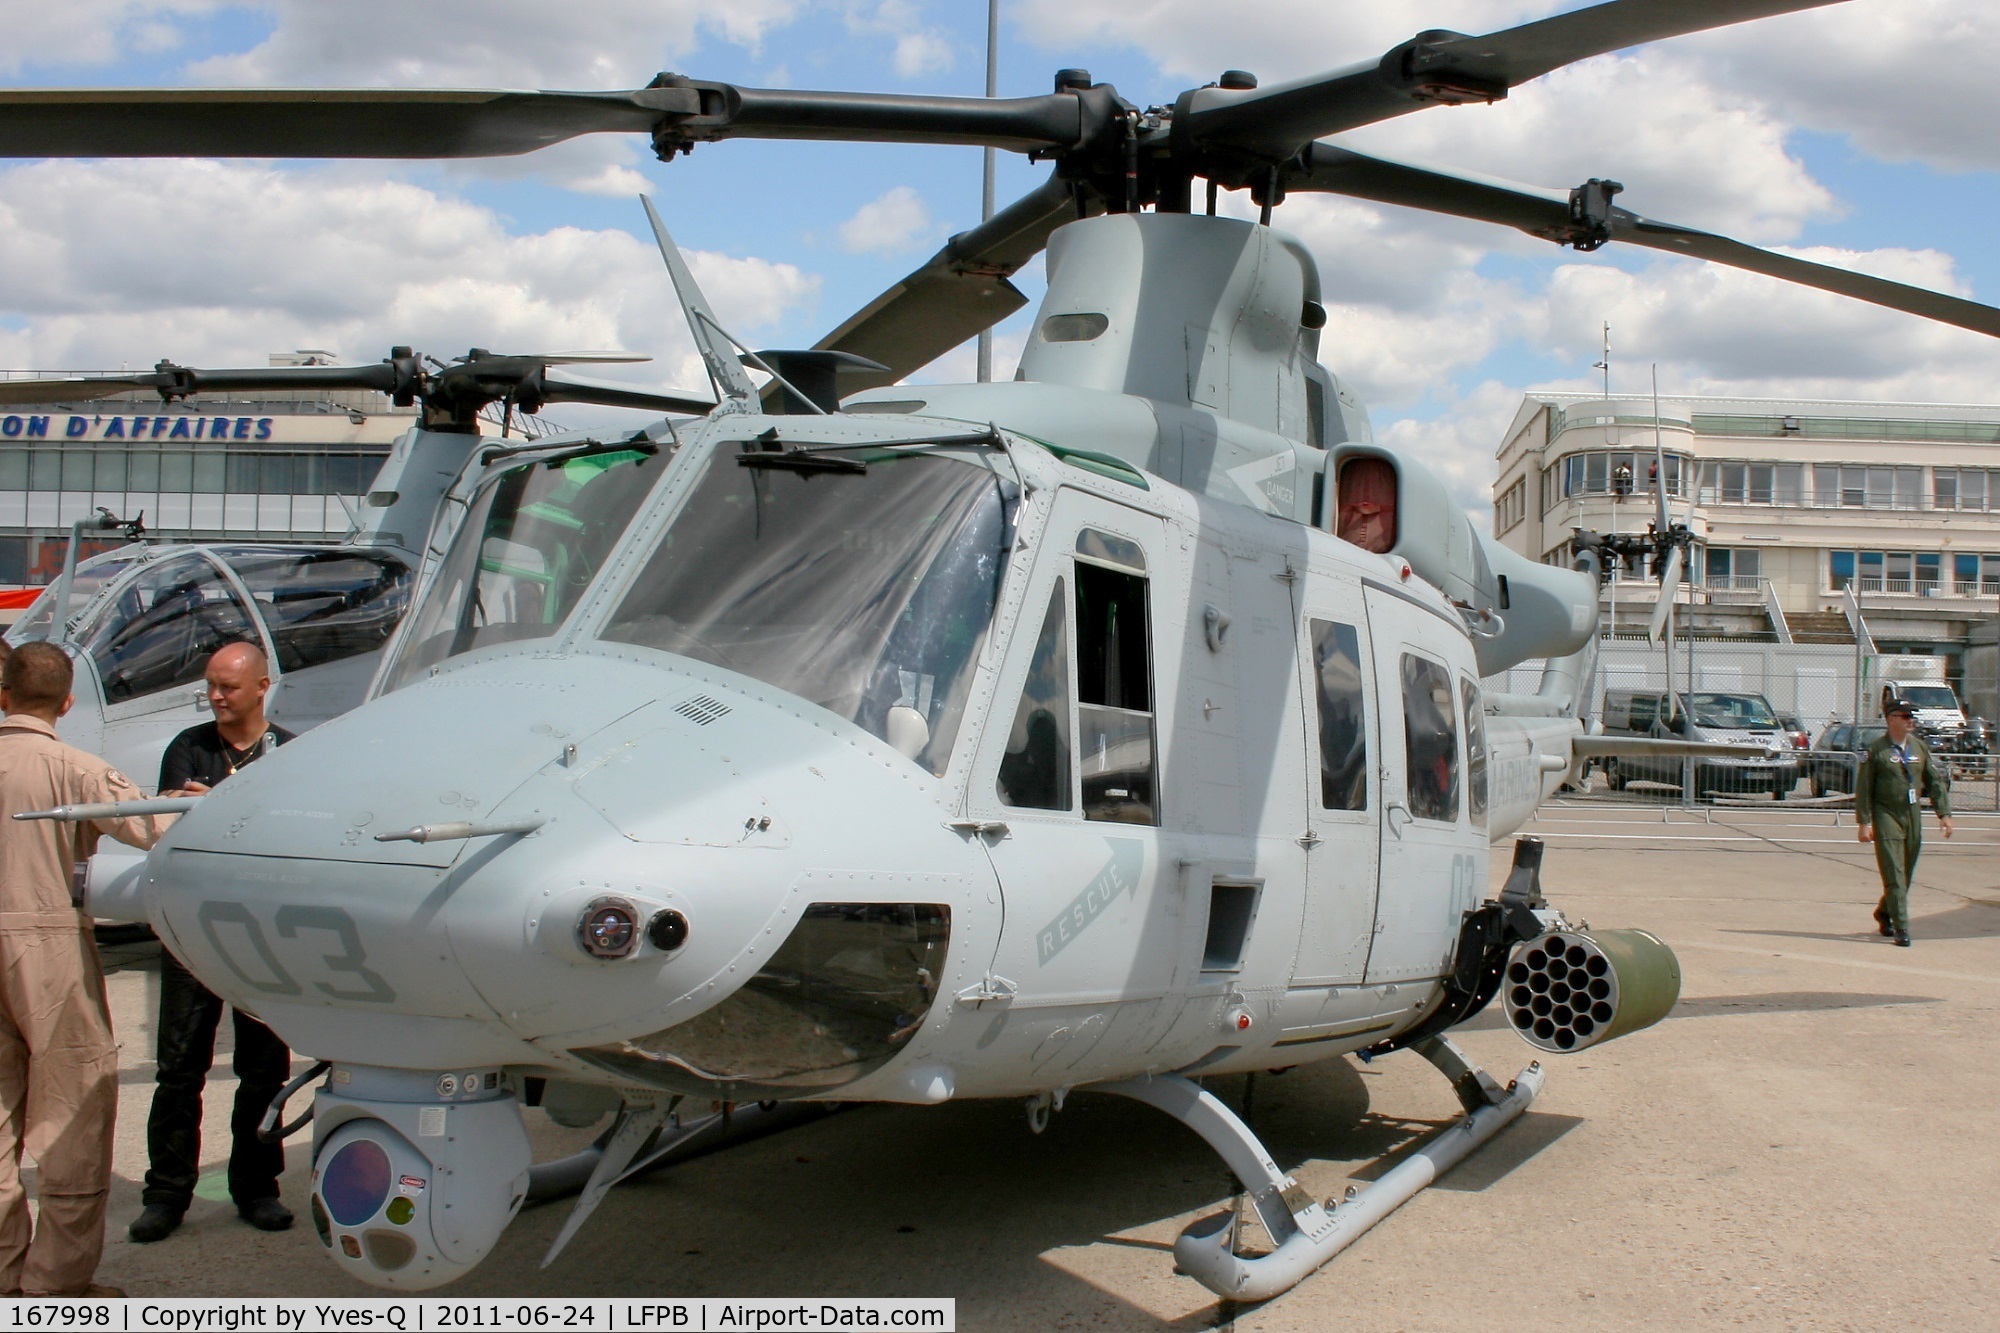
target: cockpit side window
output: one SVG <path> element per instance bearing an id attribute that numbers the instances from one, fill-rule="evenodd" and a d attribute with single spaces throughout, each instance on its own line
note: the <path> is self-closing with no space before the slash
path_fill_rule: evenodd
<path id="1" fill-rule="evenodd" d="M 1084 814 L 1087 819 L 1149 825 L 1159 823 L 1157 792 L 1147 579 L 1141 574 L 1078 560 L 1075 567 L 1078 683 L 1078 717 Z M 1079 542 L 1080 556 L 1090 544 Z"/>
<path id="2" fill-rule="evenodd" d="M 1486 828 L 1488 801 L 1488 758 L 1483 705 L 1478 685 L 1468 678 L 1461 680 L 1467 744 L 1467 803 L 1471 823 L 1478 828 Z"/>
<path id="3" fill-rule="evenodd" d="M 1068 620 L 1064 580 L 1056 580 L 998 772 L 997 787 L 1001 803 L 1012 807 L 1064 811 L 1073 809 L 1071 770 L 1070 675 L 1067 628 Z"/>
<path id="4" fill-rule="evenodd" d="M 636 449 L 523 462 L 484 484 L 474 500 L 445 557 L 411 615 L 386 687 L 392 689 L 419 678 L 435 663 L 484 646 L 553 636 L 616 544 L 666 460 Z"/>
<path id="5" fill-rule="evenodd" d="M 1368 808 L 1367 778 L 1368 772 L 1364 680 L 1357 629 L 1351 625 L 1314 619 L 1309 622 L 1313 646 L 1318 712 L 1320 761 L 1320 806 L 1331 811 L 1359 811 Z"/>
<path id="6" fill-rule="evenodd" d="M 168 560 L 140 573 L 79 632 L 78 639 L 96 666 L 107 703 L 114 704 L 201 680 L 208 656 L 225 644 L 237 641 L 260 643 L 255 625 L 239 597 L 217 568 L 201 557 Z"/>
<path id="7" fill-rule="evenodd" d="M 1401 656 L 1400 674 L 1403 698 L 1410 813 L 1415 818 L 1452 822 L 1457 820 L 1459 801 L 1459 750 L 1451 676 L 1441 664 L 1407 652 Z"/>

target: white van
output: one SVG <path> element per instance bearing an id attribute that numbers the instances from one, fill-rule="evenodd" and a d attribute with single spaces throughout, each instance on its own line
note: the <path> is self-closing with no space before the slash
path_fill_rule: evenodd
<path id="1" fill-rule="evenodd" d="M 1686 760 L 1678 756 L 1615 756 L 1603 761 L 1607 780 L 1612 790 L 1623 790 L 1630 781 L 1641 781 L 1682 786 L 1688 762 L 1693 766 L 1693 794 L 1700 799 L 1716 794 L 1770 793 L 1776 799 L 1784 800 L 1801 778 L 1802 767 L 1774 710 L 1762 694 L 1730 691 L 1696 691 L 1671 695 L 1662 689 L 1606 689 L 1601 718 L 1605 734 L 1763 745 L 1767 754 L 1757 757 L 1717 757 Z"/>

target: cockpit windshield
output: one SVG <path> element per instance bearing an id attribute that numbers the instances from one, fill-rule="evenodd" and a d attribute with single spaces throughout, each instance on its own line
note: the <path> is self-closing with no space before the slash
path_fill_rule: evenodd
<path id="1" fill-rule="evenodd" d="M 865 468 L 775 468 L 719 450 L 605 629 L 605 639 L 657 648 L 749 675 L 819 705 L 878 736 L 935 774 L 947 767 L 1003 575 L 1013 487 L 978 457 L 880 450 L 836 456 L 866 462 Z"/>
<path id="2" fill-rule="evenodd" d="M 390 690 L 420 678 L 436 663 L 483 646 L 552 636 L 609 554 L 666 464 L 666 455 L 636 448 L 575 453 L 523 462 L 486 481 L 474 499 L 442 563 L 413 612 L 385 687 Z"/>
<path id="3" fill-rule="evenodd" d="M 136 556 L 107 554 L 79 564 L 74 574 L 67 605 L 62 617 L 64 623 L 75 617 L 108 583 L 131 565 Z M 54 626 L 57 587 L 52 583 L 18 620 L 6 636 L 9 642 L 17 644 L 53 637 L 60 637 L 60 626 Z"/>

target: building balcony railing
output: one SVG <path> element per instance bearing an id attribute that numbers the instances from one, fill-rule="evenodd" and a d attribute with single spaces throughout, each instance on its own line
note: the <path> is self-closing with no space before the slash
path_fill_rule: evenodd
<path id="1" fill-rule="evenodd" d="M 1782 497 L 1775 494 L 1717 492 L 1716 488 L 1704 487 L 1697 491 L 1696 504 L 1702 508 L 1748 508 L 1757 510 L 1846 511 L 1857 513 L 1954 513 L 2000 517 L 2000 501 L 1988 503 L 1938 502 L 1935 496 L 1909 497 L 1878 496 L 1855 498 Z M 1556 508 L 1562 504 L 1601 501 L 1614 498 L 1608 488 L 1577 489 L 1556 502 Z M 1651 491 L 1630 493 L 1618 500 L 1621 507 L 1653 505 Z M 1686 502 L 1679 487 L 1669 488 L 1676 522 Z"/>
<path id="2" fill-rule="evenodd" d="M 1987 578 L 1976 580 L 1874 575 L 1861 575 L 1851 580 L 1852 587 L 1864 595 L 1869 593 L 1934 598 L 1971 598 L 2000 596 L 2000 578 Z"/>

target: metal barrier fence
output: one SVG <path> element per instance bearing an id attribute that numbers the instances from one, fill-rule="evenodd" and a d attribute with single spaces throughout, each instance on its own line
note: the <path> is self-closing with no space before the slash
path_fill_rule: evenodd
<path id="1" fill-rule="evenodd" d="M 1792 750 L 1770 760 L 1635 759 L 1628 757 L 1594 760 L 1586 771 L 1582 786 L 1569 789 L 1565 795 L 1597 802 L 1655 806 L 1678 805 L 1769 803 L 1780 800 L 1837 808 L 1851 808 L 1855 775 L 1860 755 L 1852 751 Z M 1952 808 L 1967 813 L 2000 812 L 2000 755 L 1936 755 L 1950 774 Z"/>

